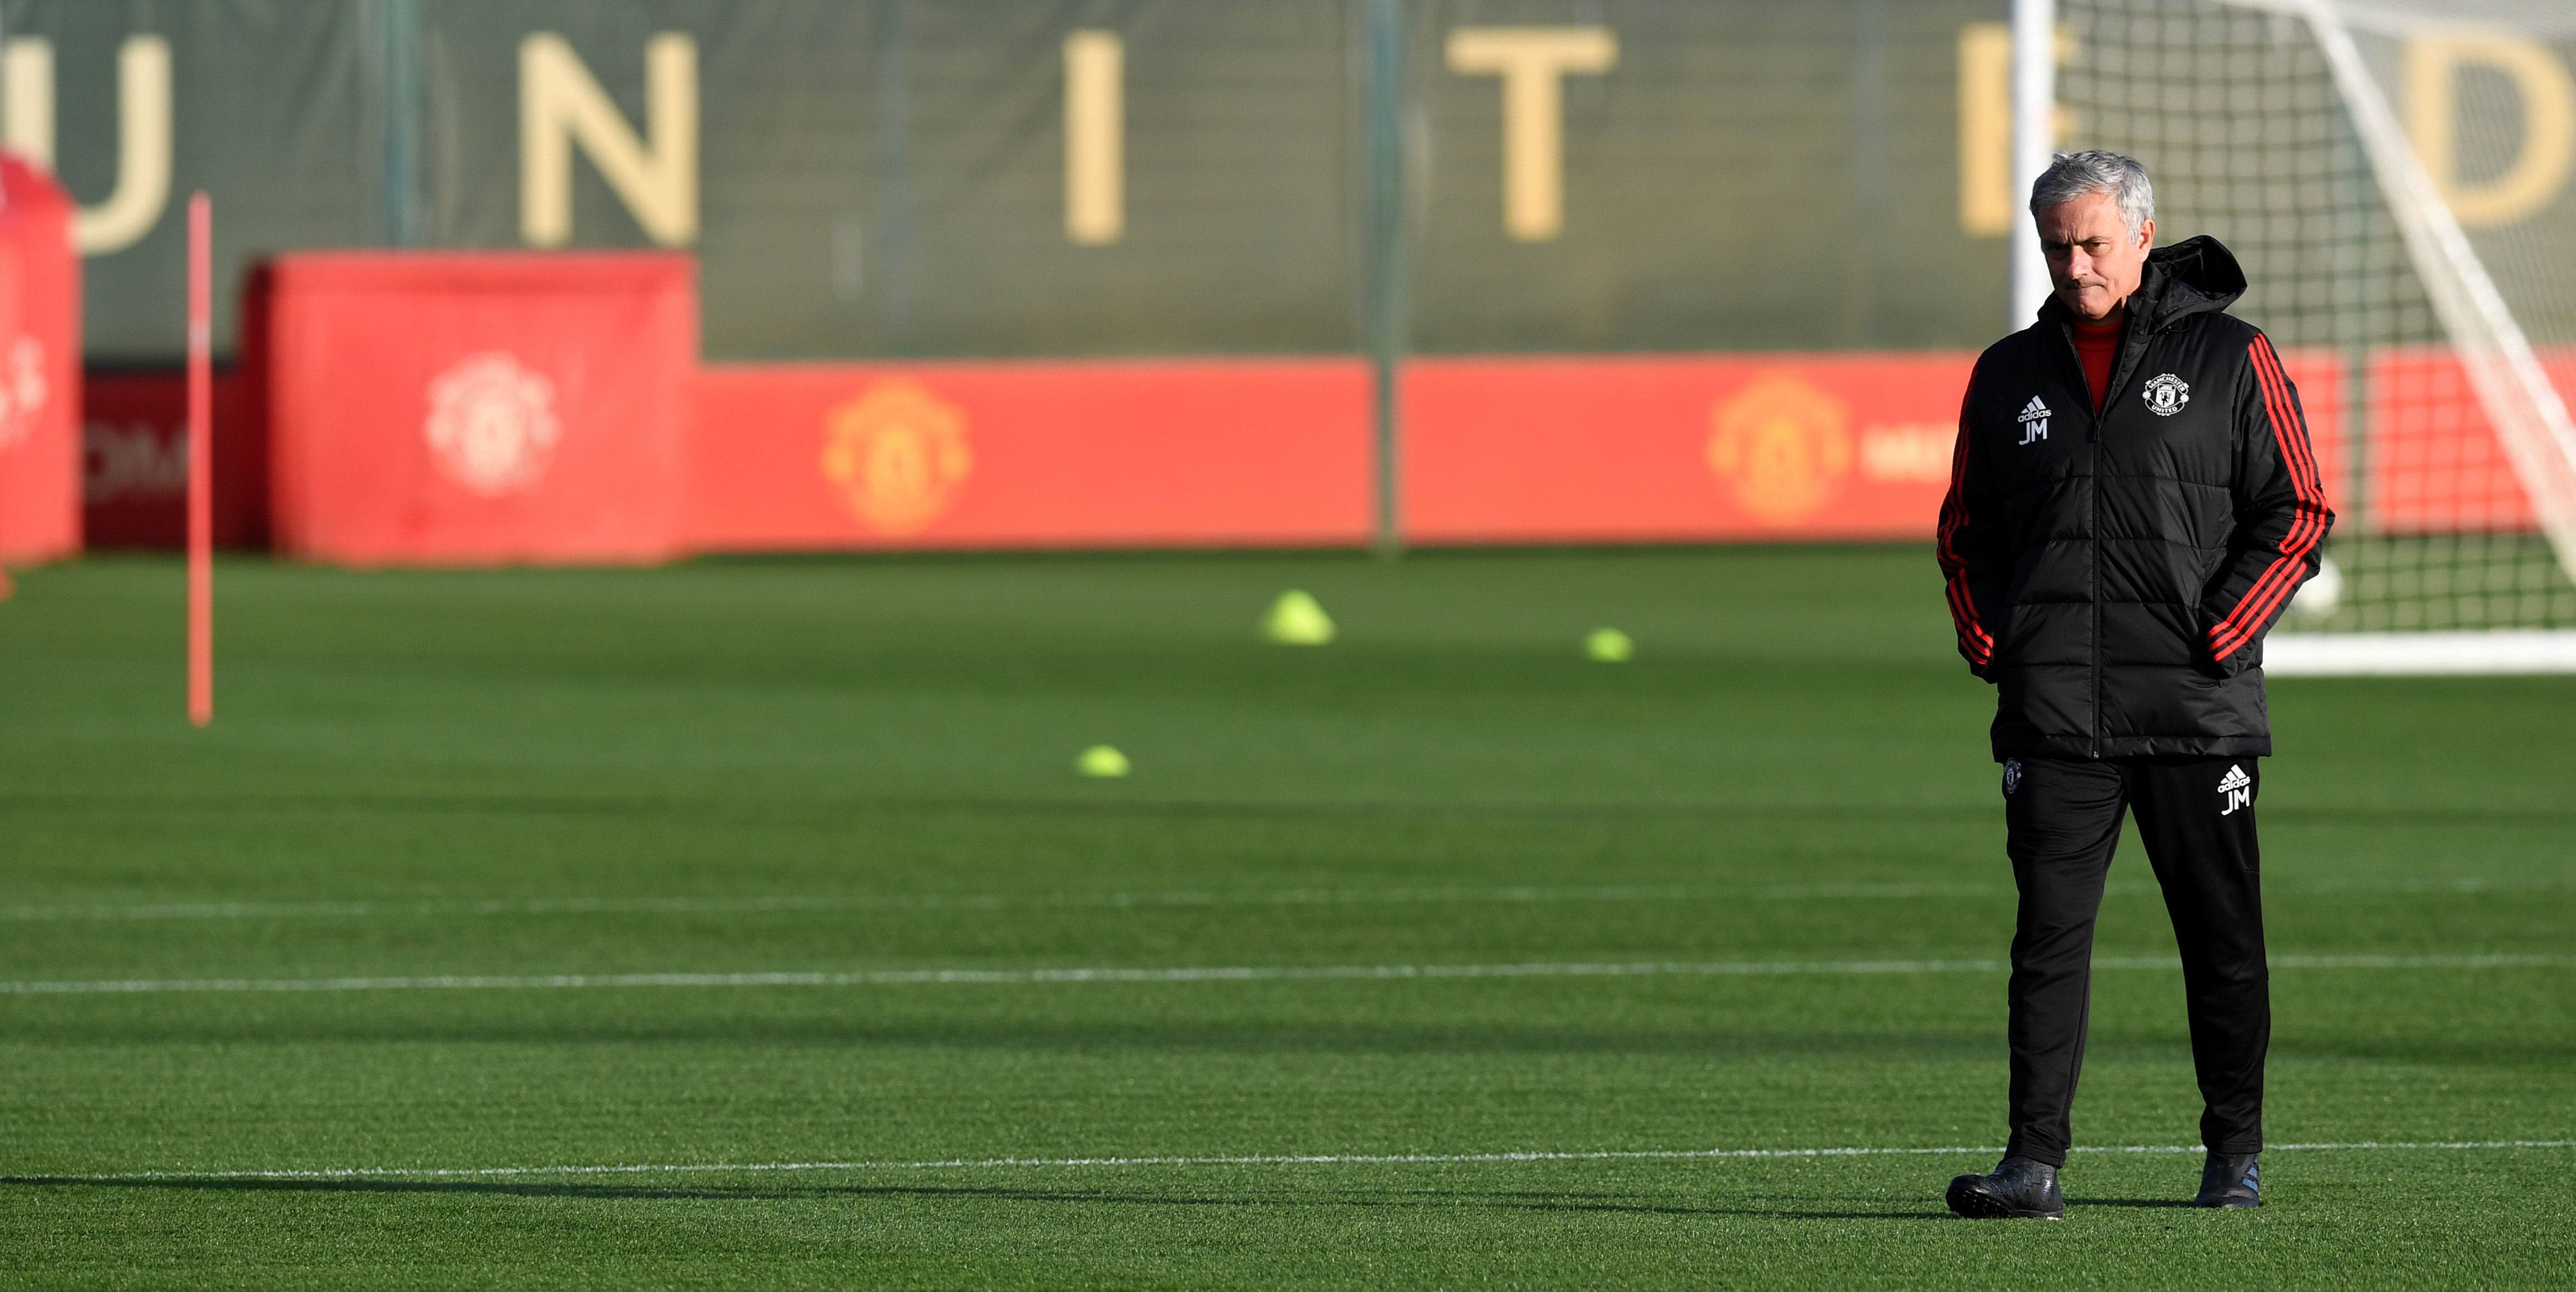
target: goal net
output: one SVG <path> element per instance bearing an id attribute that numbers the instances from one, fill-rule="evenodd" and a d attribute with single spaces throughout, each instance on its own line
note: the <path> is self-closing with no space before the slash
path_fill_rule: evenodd
<path id="1" fill-rule="evenodd" d="M 2156 181 L 2160 242 L 2208 232 L 2237 253 L 2253 286 L 2235 311 L 2269 332 L 2298 386 L 2338 518 L 2323 573 L 2300 593 L 2266 649 L 2272 672 L 2576 671 L 2576 425 L 2576 107 L 2576 5 L 2536 0 L 2058 0 L 2057 132 L 2067 146 L 2108 148 L 2141 158 Z"/>

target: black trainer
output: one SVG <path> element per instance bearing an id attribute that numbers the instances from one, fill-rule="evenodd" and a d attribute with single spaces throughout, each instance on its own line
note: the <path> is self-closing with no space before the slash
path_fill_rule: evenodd
<path id="1" fill-rule="evenodd" d="M 2227 1154 L 2211 1151 L 2207 1157 L 2198 1194 L 2193 1205 L 2204 1208 L 2253 1208 L 2260 1207 L 2259 1154 Z"/>
<path id="2" fill-rule="evenodd" d="M 1991 1175 L 1960 1175 L 1951 1182 L 1945 1199 L 1956 1214 L 1970 1218 L 2032 1218 L 2056 1220 L 2064 1218 L 2064 1204 L 2057 1177 L 2057 1169 L 2025 1157 L 2007 1156 Z"/>

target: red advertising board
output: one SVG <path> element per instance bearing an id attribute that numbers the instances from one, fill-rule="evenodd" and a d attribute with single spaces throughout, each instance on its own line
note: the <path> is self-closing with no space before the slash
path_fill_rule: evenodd
<path id="1" fill-rule="evenodd" d="M 1424 543 L 1881 539 L 1929 537 L 1947 482 L 1960 402 L 1975 356 L 1964 353 L 1425 359 L 1409 366 L 1402 389 L 1404 515 L 1409 538 Z"/>
<path id="2" fill-rule="evenodd" d="M 1403 386 L 1404 510 L 1408 537 L 1420 543 L 1790 541 L 1930 538 L 1948 481 L 1958 410 L 1976 356 L 1962 352 L 1420 359 L 1409 366 Z M 2305 397 L 2313 437 L 2330 476 L 2340 458 L 2332 355 L 2293 353 L 2285 363 Z"/>
<path id="3" fill-rule="evenodd" d="M 664 253 L 491 254 L 327 252 L 281 256 L 264 268 L 247 303 L 245 356 L 268 416 L 274 541 L 288 555 L 357 565 L 629 562 L 665 559 L 683 551 L 687 483 L 686 444 L 697 342 L 693 260 Z"/>
<path id="4" fill-rule="evenodd" d="M 1358 544 L 1372 536 L 1375 471 L 1370 369 L 1359 359 L 697 364 L 688 262 L 660 255 L 325 255 L 289 256 L 261 270 L 246 301 L 241 382 L 218 396 L 218 527 L 226 542 L 256 537 L 264 423 L 274 538 L 287 554 L 358 564 L 657 560 L 686 551 Z M 1974 356 L 1941 353 L 1419 358 L 1403 380 L 1403 516 L 1408 538 L 1423 543 L 1795 541 L 1928 538 L 1947 482 L 1958 402 Z M 94 521 L 106 541 L 160 542 L 175 533 L 182 476 L 176 374 L 97 378 L 88 468 Z M 2342 373 L 2330 351 L 2286 353 L 2330 487 L 2342 485 Z"/>
<path id="5" fill-rule="evenodd" d="M 79 279 L 70 237 L 71 203 L 59 185 L 13 156 L 0 156 L 0 560 L 29 563 L 73 554 L 81 547 L 79 428 L 80 372 Z"/>
<path id="6" fill-rule="evenodd" d="M 2537 528 L 2529 500 L 2464 367 L 2446 346 L 2390 349 L 2371 356 L 2369 377 L 2375 412 L 2368 477 L 2371 515 L 2381 531 L 2404 534 L 2527 532 Z M 2541 351 L 2541 366 L 2562 398 L 2576 406 L 2576 349 L 2556 347 Z"/>
<path id="7" fill-rule="evenodd" d="M 691 545 L 712 550 L 1354 544 L 1371 534 L 1373 461 L 1369 367 L 1357 359 L 1223 361 L 712 365 L 700 375 L 692 456 Z"/>
<path id="8" fill-rule="evenodd" d="M 81 460 L 84 542 L 90 548 L 181 548 L 185 541 L 187 476 L 186 380 L 183 370 L 91 370 L 83 379 Z M 258 420 L 246 414 L 240 384 L 231 373 L 217 373 L 213 380 L 214 542 L 224 547 L 258 547 L 267 542 L 266 459 Z"/>

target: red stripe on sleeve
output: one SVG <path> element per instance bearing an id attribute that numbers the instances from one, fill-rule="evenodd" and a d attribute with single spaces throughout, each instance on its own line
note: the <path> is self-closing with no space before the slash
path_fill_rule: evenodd
<path id="1" fill-rule="evenodd" d="M 1993 637 L 1982 627 L 1967 581 L 1966 562 L 1956 553 L 1955 536 L 1969 520 L 1964 499 L 1964 481 L 1970 437 L 1963 405 L 1959 434 L 1954 446 L 1951 483 L 1942 505 L 1935 551 L 1947 577 L 1945 592 L 1963 655 L 1980 667 L 1992 661 Z"/>
<path id="2" fill-rule="evenodd" d="M 2223 623 L 2233 637 L 2241 639 L 2269 613 L 2269 606 L 2294 583 L 2300 563 L 2297 559 L 2314 540 L 2307 530 L 2320 526 L 2322 517 L 2302 509 L 2294 519 L 2293 529 L 2282 540 L 2283 556 L 2271 564 L 2245 594 L 2236 610 Z M 2303 501 L 2310 497 L 2310 486 L 2315 483 L 2312 462 L 2306 460 L 2282 428 L 2287 423 L 2288 411 L 2292 408 L 2286 383 L 2266 345 L 2253 350 L 2253 367 L 2265 393 L 2267 415 L 2274 421 L 2276 443 L 2282 452 L 2284 468 L 2291 472 L 2295 491 Z"/>
<path id="3" fill-rule="evenodd" d="M 2212 651 L 2219 658 L 2243 648 L 2256 630 L 2295 587 L 2306 556 L 2323 535 L 2323 506 L 2303 506 L 2296 515 L 2291 531 L 2282 540 L 2280 556 L 2266 568 L 2229 615 L 2210 631 Z M 2253 353 L 2254 366 L 2265 393 L 2267 415 L 2272 419 L 2277 443 L 2302 504 L 2320 502 L 2323 494 L 2312 463 L 2284 428 L 2291 424 L 2287 385 L 2268 346 L 2258 344 Z"/>
<path id="4" fill-rule="evenodd" d="M 2290 384 L 2268 339 L 2258 333 L 2249 347 L 2249 357 L 2264 394 L 2266 413 L 2272 424 L 2277 446 L 2300 504 L 2290 532 L 2283 538 L 2279 555 L 2247 591 L 2232 612 L 2210 630 L 2209 639 L 2214 657 L 2222 659 L 2242 649 L 2297 585 L 2307 558 L 2324 536 L 2327 511 L 2321 477 L 2304 436 L 2294 435 L 2291 428 L 2298 426 Z"/>
<path id="5" fill-rule="evenodd" d="M 2212 654 L 2221 658 L 2244 647 L 2257 629 L 2296 585 L 2305 557 L 2324 532 L 2323 507 L 2301 507 L 2281 545 L 2281 555 L 2265 569 L 2228 617 L 2210 631 Z M 2301 503 L 2322 502 L 2322 490 L 2311 459 L 2285 429 L 2293 424 L 2288 384 L 2267 344 L 2259 338 L 2249 349 L 2255 373 L 2264 390 L 2267 414 L 2273 422 L 2277 445 Z"/>

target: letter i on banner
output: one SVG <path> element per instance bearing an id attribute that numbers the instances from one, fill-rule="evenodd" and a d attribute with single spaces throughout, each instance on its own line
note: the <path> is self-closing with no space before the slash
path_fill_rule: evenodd
<path id="1" fill-rule="evenodd" d="M 201 190 L 192 195 L 188 206 L 187 321 L 188 479 L 187 483 L 188 715 L 194 726 L 205 727 L 212 718 L 211 532 L 212 526 L 210 202 Z"/>

